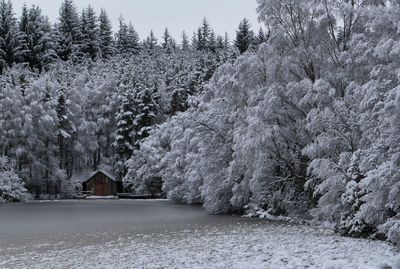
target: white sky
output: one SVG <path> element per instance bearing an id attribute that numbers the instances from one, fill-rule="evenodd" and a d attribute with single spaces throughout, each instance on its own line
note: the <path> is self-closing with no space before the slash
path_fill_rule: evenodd
<path id="1" fill-rule="evenodd" d="M 260 25 L 257 20 L 257 14 L 255 10 L 257 6 L 256 0 L 74 0 L 75 4 L 79 10 L 90 5 L 99 13 L 100 8 L 105 8 L 116 29 L 119 16 L 122 14 L 126 22 L 132 21 L 142 40 L 152 29 L 159 40 L 167 26 L 171 33 L 179 41 L 181 34 L 184 29 L 190 37 L 201 23 L 203 16 L 207 18 L 216 33 L 223 34 L 227 31 L 231 39 L 235 37 L 235 32 L 241 20 L 245 17 L 251 22 L 255 31 L 258 32 Z M 58 13 L 62 0 L 10 0 L 13 4 L 15 13 L 19 16 L 24 2 L 29 6 L 34 4 L 39 6 L 53 23 L 58 17 Z"/>

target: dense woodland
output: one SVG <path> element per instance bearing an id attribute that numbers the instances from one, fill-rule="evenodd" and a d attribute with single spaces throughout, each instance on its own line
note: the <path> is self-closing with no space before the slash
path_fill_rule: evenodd
<path id="1" fill-rule="evenodd" d="M 37 6 L 24 7 L 19 18 L 14 12 L 11 1 L 1 1 L 0 5 L 0 154 L 3 158 L 3 171 L 13 170 L 25 183 L 25 187 L 36 197 L 71 196 L 80 184 L 70 180 L 73 175 L 82 171 L 101 169 L 114 171 L 120 180 L 126 175 L 127 169 L 125 164 L 153 128 L 179 112 L 185 111 L 190 105 L 190 97 L 202 93 L 205 85 L 218 67 L 227 62 L 233 62 L 238 55 L 248 50 L 253 50 L 268 37 L 262 30 L 255 36 L 246 18 L 240 23 L 237 36 L 234 42 L 230 41 L 227 34 L 217 36 L 205 17 L 191 39 L 184 31 L 178 42 L 173 38 L 167 28 L 159 40 L 152 32 L 142 41 L 131 23 L 126 23 L 123 17 L 119 18 L 119 26 L 114 33 L 105 9 L 98 14 L 90 6 L 79 13 L 72 0 L 65 0 L 60 9 L 58 21 L 52 25 Z M 0 189 L 0 197 L 6 200 L 17 199 L 11 192 Z"/>
<path id="2" fill-rule="evenodd" d="M 400 243 L 400 2 L 393 0 L 258 0 L 258 14 L 266 29 L 255 34 L 246 19 L 240 23 L 235 40 L 231 43 L 227 36 L 216 35 L 205 18 L 191 39 L 184 32 L 180 41 L 173 40 L 167 29 L 159 42 L 152 32 L 142 42 L 132 25 L 121 18 L 118 31 L 114 34 L 105 10 L 98 15 L 89 7 L 79 15 L 71 0 L 65 0 L 60 10 L 60 19 L 52 26 L 37 7 L 24 8 L 21 17 L 16 19 L 10 2 L 2 0 L 0 4 L 0 61 L 2 75 L 0 81 L 0 196 L 5 200 L 20 199 L 27 190 L 37 197 L 47 194 L 69 196 L 76 188 L 70 179 L 74 172 L 90 169 L 113 169 L 128 189 L 139 194 L 165 195 L 173 201 L 191 204 L 202 204 L 210 214 L 222 214 L 234 212 L 307 219 L 332 225 L 344 235 L 370 237 Z"/>

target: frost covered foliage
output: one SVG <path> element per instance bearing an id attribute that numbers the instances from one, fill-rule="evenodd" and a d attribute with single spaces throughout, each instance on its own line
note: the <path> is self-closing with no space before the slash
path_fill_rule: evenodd
<path id="1" fill-rule="evenodd" d="M 72 175 L 88 170 L 96 170 L 104 166 L 113 168 L 119 181 L 127 174 L 126 163 L 155 126 L 162 123 L 172 116 L 189 108 L 190 97 L 201 93 L 217 68 L 226 62 L 232 62 L 238 53 L 227 38 L 215 34 L 205 18 L 197 34 L 190 43 L 185 33 L 181 48 L 166 29 L 161 45 L 152 33 L 142 43 L 132 25 L 121 18 L 119 29 L 114 38 L 110 21 L 104 9 L 98 18 L 91 7 L 84 9 L 80 16 L 72 0 L 66 0 L 62 3 L 58 22 L 52 27 L 38 7 L 23 8 L 21 17 L 16 19 L 11 2 L 0 1 L 0 106 L 0 155 L 9 158 L 15 165 L 15 172 L 22 178 L 30 192 L 37 198 L 72 197 L 78 189 L 75 182 L 71 182 Z M 162 195 L 160 182 L 150 181 L 146 188 L 151 194 Z M 136 166 L 145 160 L 137 160 Z M 253 43 L 251 49 L 257 47 Z"/>
<path id="2" fill-rule="evenodd" d="M 5 157 L 0 157 L 0 202 L 9 202 L 24 201 L 30 199 L 31 197 L 24 185 L 23 180 L 16 174 L 12 168 L 9 160 Z"/>
<path id="3" fill-rule="evenodd" d="M 16 171 L 25 181 L 29 190 L 38 198 L 43 194 L 54 198 L 59 195 L 68 197 L 72 195 L 74 188 L 69 180 L 74 173 L 86 170 L 93 170 L 102 165 L 114 166 L 119 179 L 126 175 L 125 163 L 132 155 L 133 150 L 138 149 L 140 143 L 149 133 L 154 124 L 159 124 L 180 111 L 187 110 L 189 97 L 203 91 L 204 83 L 209 80 L 210 73 L 226 60 L 217 58 L 215 53 L 190 51 L 186 52 L 166 53 L 161 50 L 125 58 L 116 56 L 104 62 L 94 62 L 88 60 L 81 64 L 70 62 L 57 62 L 52 65 L 52 70 L 39 74 L 19 65 L 6 71 L 0 79 L 0 153 L 16 161 Z"/>
<path id="4" fill-rule="evenodd" d="M 202 94 L 192 100 L 191 109 L 170 119 L 150 133 L 140 149 L 134 150 L 125 181 L 144 193 L 154 184 L 161 184 L 168 197 L 176 201 L 188 203 L 202 203 L 210 213 L 223 213 L 253 208 L 265 210 L 268 214 L 307 218 L 332 223 L 344 234 L 388 239 L 400 244 L 400 147 L 400 77 L 400 27 L 400 7 L 397 1 L 329 1 L 259 0 L 259 16 L 271 30 L 269 41 L 261 45 L 256 53 L 246 53 L 233 64 L 228 63 L 218 69 Z"/>
<path id="5" fill-rule="evenodd" d="M 227 34 L 223 36 L 215 32 L 205 17 L 191 39 L 183 31 L 181 43 L 174 39 L 167 28 L 159 40 L 152 31 L 143 40 L 137 33 L 132 23 L 121 17 L 115 34 L 106 10 L 101 10 L 99 15 L 89 6 L 80 12 L 72 0 L 62 0 L 57 21 L 51 23 L 38 6 L 24 6 L 20 12 L 14 10 L 12 1 L 0 0 L 0 154 L 15 162 L 15 172 L 22 178 L 30 192 L 36 197 L 71 197 L 76 190 L 75 183 L 71 182 L 72 175 L 87 170 L 96 170 L 101 166 L 113 167 L 118 179 L 122 179 L 127 173 L 127 162 L 156 125 L 160 124 L 177 113 L 186 111 L 190 106 L 190 97 L 202 93 L 206 84 L 219 66 L 226 62 L 232 62 L 241 53 L 254 50 L 269 37 L 261 29 L 257 37 L 246 19 L 240 23 L 235 42 L 231 42 Z M 150 180 L 147 190 L 154 195 L 162 195 L 160 181 Z M 144 160 L 140 159 L 134 164 L 138 166 Z"/>

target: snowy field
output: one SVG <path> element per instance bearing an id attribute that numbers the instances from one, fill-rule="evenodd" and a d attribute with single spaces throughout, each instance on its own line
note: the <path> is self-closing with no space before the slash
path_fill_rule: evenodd
<path id="1" fill-rule="evenodd" d="M 61 201 L 56 203 L 36 203 L 28 205 L 0 205 L 0 263 L 0 268 L 330 268 L 390 268 L 395 265 L 399 253 L 389 244 L 382 242 L 340 237 L 330 232 L 309 227 L 234 217 L 223 217 L 207 216 L 200 207 L 178 206 L 165 201 L 79 201 L 65 202 Z M 24 216 L 18 214 L 39 214 L 38 219 L 34 217 L 24 225 L 13 227 L 2 217 L 13 209 L 16 213 L 10 215 L 10 220 L 23 220 Z M 70 217 L 70 226 L 57 227 L 57 223 L 63 221 Z M 102 210 L 109 213 L 99 215 Z M 39 220 L 43 220 L 42 226 Z"/>

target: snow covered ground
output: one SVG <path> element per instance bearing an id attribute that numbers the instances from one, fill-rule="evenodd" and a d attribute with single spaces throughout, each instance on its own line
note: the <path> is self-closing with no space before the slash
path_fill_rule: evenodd
<path id="1" fill-rule="evenodd" d="M 194 208 L 190 219 L 180 219 L 182 210 L 191 210 L 190 207 L 175 207 L 176 219 L 182 225 L 175 229 L 173 225 L 159 229 L 144 230 L 140 232 L 125 230 L 123 235 L 114 239 L 100 240 L 107 237 L 108 232 L 102 230 L 100 226 L 94 229 L 93 234 L 97 234 L 98 240 L 87 240 L 87 243 L 67 237 L 59 241 L 50 241 L 46 243 L 3 247 L 0 243 L 0 268 L 148 268 L 324 268 L 328 269 L 355 268 L 366 269 L 371 268 L 391 268 L 400 256 L 396 249 L 384 242 L 341 237 L 325 230 L 321 230 L 310 227 L 286 224 L 275 222 L 222 217 L 212 217 L 204 221 L 206 217 L 199 208 Z M 130 202 L 133 207 L 142 205 L 151 214 L 156 213 L 151 208 L 157 207 L 159 203 L 162 210 L 166 202 L 143 202 Z M 106 201 L 99 204 L 112 203 L 112 201 Z M 86 201 L 86 205 L 94 206 Z"/>

